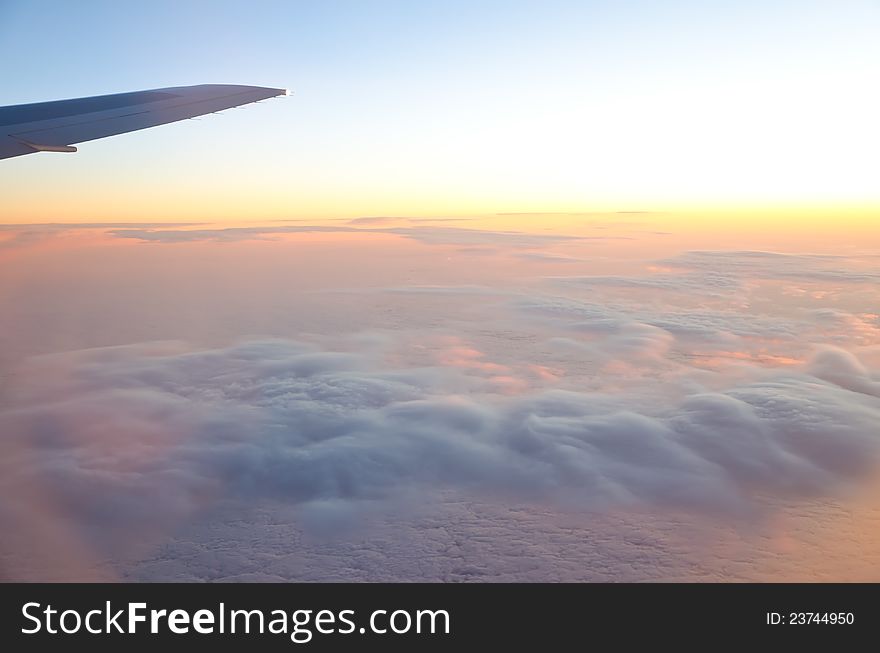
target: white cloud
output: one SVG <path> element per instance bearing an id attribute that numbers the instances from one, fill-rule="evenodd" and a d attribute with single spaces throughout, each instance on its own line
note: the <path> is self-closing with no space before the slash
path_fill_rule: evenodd
<path id="1" fill-rule="evenodd" d="M 277 341 L 249 342 L 225 349 L 170 353 L 144 346 L 120 347 L 44 358 L 21 380 L 14 408 L 0 413 L 4 449 L 2 483 L 5 498 L 21 508 L 3 529 L 21 527 L 22 513 L 48 519 L 22 488 L 41 486 L 53 499 L 52 519 L 65 521 L 115 555 L 151 534 L 162 533 L 215 499 L 274 500 L 304 507 L 306 523 L 333 529 L 357 513 L 359 502 L 389 501 L 411 492 L 452 490 L 482 496 L 500 494 L 594 510 L 625 506 L 660 506 L 700 511 L 748 511 L 756 491 L 804 497 L 833 492 L 861 478 L 875 465 L 880 449 L 880 400 L 864 392 L 877 386 L 857 360 L 840 350 L 821 351 L 808 369 L 716 392 L 688 394 L 678 405 L 658 408 L 636 394 L 603 394 L 554 390 L 499 396 L 487 379 L 467 368 L 387 368 L 368 355 L 317 350 L 297 342 Z M 637 330 L 623 337 L 620 351 L 641 353 L 663 344 L 654 331 Z"/>

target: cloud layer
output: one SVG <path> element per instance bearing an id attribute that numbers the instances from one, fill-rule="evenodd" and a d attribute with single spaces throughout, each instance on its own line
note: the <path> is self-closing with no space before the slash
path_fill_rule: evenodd
<path id="1" fill-rule="evenodd" d="M 643 251 L 640 240 L 599 242 L 551 230 L 532 233 L 422 226 L 398 217 L 344 223 L 195 228 L 105 225 L 6 231 L 0 294 L 10 309 L 0 314 L 0 531 L 0 576 L 54 579 L 112 578 L 117 569 L 144 578 L 215 578 L 259 573 L 248 557 L 268 541 L 265 563 L 283 578 L 363 578 L 417 579 L 663 578 L 663 564 L 715 556 L 699 538 L 678 545 L 663 532 L 691 527 L 702 536 L 736 542 L 745 531 L 765 533 L 783 512 L 813 510 L 802 526 L 809 531 L 818 514 L 873 483 L 880 454 L 880 318 L 877 314 L 876 257 L 699 250 L 677 254 Z M 623 575 L 583 576 L 565 560 L 590 560 L 589 548 L 607 541 L 599 560 Z M 433 542 L 447 543 L 432 564 L 397 567 L 391 558 L 432 550 Z M 275 561 L 293 550 L 316 567 L 310 575 Z M 724 568 L 752 554 L 728 549 L 712 568 Z M 460 558 L 462 533 L 488 545 Z M 550 561 L 533 565 L 515 552 L 519 545 Z M 400 236 L 391 248 L 389 238 L 348 238 L 354 232 Z M 132 240 L 183 244 L 177 247 L 137 246 Z M 633 541 L 663 543 L 660 550 L 628 545 Z M 311 231 L 327 234 L 319 239 L 293 237 Z M 578 521 L 583 543 L 566 525 Z M 328 559 L 325 545 L 347 559 Z"/>
<path id="2" fill-rule="evenodd" d="M 366 354 L 326 351 L 296 342 L 272 340 L 202 351 L 170 351 L 160 346 L 131 346 L 80 352 L 39 359 L 21 380 L 14 408 L 0 412 L 0 429 L 3 433 L 2 484 L 7 503 L 3 529 L 21 528 L 21 517 L 63 520 L 113 554 L 151 533 L 162 533 L 215 499 L 276 500 L 305 507 L 315 524 L 337 521 L 357 512 L 359 503 L 389 501 L 412 492 L 463 491 L 480 496 L 504 496 L 513 501 L 550 501 L 593 511 L 619 507 L 667 507 L 697 511 L 747 513 L 757 492 L 807 498 L 842 489 L 874 469 L 880 452 L 878 381 L 855 357 L 839 349 L 823 349 L 805 369 L 716 392 L 692 392 L 674 406 L 657 409 L 637 396 L 549 390 L 503 395 L 477 370 L 464 365 L 392 369 Z M 644 348 L 654 334 L 632 333 L 621 347 L 622 356 Z M 51 500 L 53 515 L 44 515 L 25 489 L 39 486 Z"/>

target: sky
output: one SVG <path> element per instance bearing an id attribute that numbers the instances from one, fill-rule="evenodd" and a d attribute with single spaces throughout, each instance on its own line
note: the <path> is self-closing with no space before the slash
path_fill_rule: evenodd
<path id="1" fill-rule="evenodd" d="M 80 2 L 0 1 L 0 65 L 5 77 L 0 103 L 11 104 L 197 83 L 238 83 L 291 88 L 296 95 L 200 120 L 89 143 L 75 157 L 39 155 L 2 163 L 0 220 L 5 222 L 237 220 L 400 215 L 480 215 L 508 212 L 659 210 L 796 214 L 820 225 L 844 213 L 857 225 L 874 217 L 878 204 L 874 157 L 880 142 L 875 116 L 880 113 L 878 25 L 880 10 L 874 2 L 564 2 L 156 2 L 140 5 L 93 1 Z"/>

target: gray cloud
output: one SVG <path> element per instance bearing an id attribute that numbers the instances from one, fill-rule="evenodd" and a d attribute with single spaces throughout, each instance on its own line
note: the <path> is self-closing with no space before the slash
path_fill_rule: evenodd
<path id="1" fill-rule="evenodd" d="M 377 225 L 388 224 L 397 222 L 420 223 L 437 223 L 460 222 L 467 222 L 472 220 L 469 218 L 451 218 L 447 217 L 431 218 L 415 218 L 387 216 L 366 216 L 348 220 L 346 224 L 355 225 Z"/>
<path id="2" fill-rule="evenodd" d="M 184 230 L 153 228 L 138 229 L 134 228 L 123 228 L 111 230 L 110 235 L 121 238 L 129 238 L 147 242 L 172 243 L 207 241 L 220 242 L 238 242 L 248 240 L 259 239 L 279 234 L 300 233 L 348 233 L 360 231 L 370 232 L 376 230 L 342 226 L 324 225 L 298 225 L 294 226 L 235 227 L 200 229 L 188 229 Z"/>
<path id="3" fill-rule="evenodd" d="M 550 281 L 559 285 L 592 289 L 601 288 L 621 288 L 654 289 L 674 293 L 696 294 L 714 298 L 727 298 L 731 293 L 745 290 L 756 280 L 787 280 L 811 283 L 880 283 L 880 275 L 875 266 L 858 265 L 859 257 L 811 254 L 790 254 L 761 251 L 691 251 L 656 263 L 681 271 L 676 273 L 660 272 L 636 275 L 604 275 L 549 277 Z"/>
<path id="4" fill-rule="evenodd" d="M 9 237 L 0 239 L 0 249 L 13 249 L 31 245 L 56 237 L 70 231 L 83 230 L 103 230 L 122 227 L 144 229 L 195 226 L 200 223 L 184 223 L 46 223 L 24 224 L 0 224 L 0 234 L 11 233 Z"/>
<path id="5" fill-rule="evenodd" d="M 701 308 L 668 310 L 650 310 L 617 304 L 584 301 L 563 297 L 535 296 L 514 301 L 513 306 L 516 310 L 529 314 L 544 317 L 563 325 L 566 329 L 591 333 L 616 333 L 635 322 L 665 330 L 683 340 L 697 340 L 713 342 L 733 342 L 743 337 L 766 338 L 794 338 L 810 326 L 804 322 L 730 310 Z"/>
<path id="6" fill-rule="evenodd" d="M 498 296 L 511 294 L 511 292 L 502 288 L 478 285 L 465 285 L 440 286 L 442 285 L 419 285 L 403 286 L 375 289 L 375 291 L 402 294 L 450 295 L 481 295 Z"/>
<path id="7" fill-rule="evenodd" d="M 807 369 L 715 392 L 690 392 L 677 405 L 658 409 L 638 396 L 551 390 L 499 396 L 485 378 L 466 369 L 432 367 L 391 369 L 366 354 L 325 351 L 289 341 L 257 341 L 219 350 L 164 352 L 144 346 L 101 349 L 39 359 L 17 383 L 14 407 L 0 412 L 0 429 L 4 433 L 1 486 L 6 497 L 3 530 L 21 528 L 22 514 L 47 519 L 26 488 L 39 487 L 51 496 L 51 519 L 66 522 L 104 551 L 117 552 L 164 531 L 219 496 L 239 500 L 275 500 L 308 508 L 311 520 L 345 520 L 359 502 L 385 501 L 411 492 L 444 489 L 576 505 L 593 511 L 615 506 L 668 506 L 700 511 L 748 512 L 756 491 L 803 497 L 829 492 L 860 478 L 875 466 L 880 448 L 880 409 L 876 381 L 852 355 L 830 348 L 819 353 Z M 619 354 L 640 356 L 663 344 L 664 334 L 637 326 L 619 334 Z"/>
<path id="8" fill-rule="evenodd" d="M 738 276 L 724 271 L 707 270 L 692 274 L 654 274 L 647 276 L 596 275 L 584 276 L 549 277 L 550 281 L 558 284 L 585 287 L 638 288 L 656 289 L 680 293 L 698 293 L 718 297 L 743 288 L 743 282 Z"/>
<path id="9" fill-rule="evenodd" d="M 0 249 L 13 249 L 40 242 L 53 236 L 53 232 L 39 229 L 22 229 L 16 230 L 13 235 L 7 238 L 0 239 Z"/>
<path id="10" fill-rule="evenodd" d="M 194 226 L 205 223 L 193 222 L 92 222 L 88 223 L 12 223 L 0 224 L 0 231 L 26 229 L 35 229 L 56 230 L 60 231 L 78 229 L 99 229 L 122 228 L 135 228 L 154 229 Z"/>
<path id="11" fill-rule="evenodd" d="M 764 251 L 690 251 L 673 258 L 660 261 L 665 265 L 686 269 L 698 270 L 702 273 L 722 270 L 726 272 L 754 278 L 845 283 L 880 283 L 880 272 L 876 268 L 876 264 L 867 268 L 854 267 L 853 262 L 859 258 L 839 255 L 813 254 L 795 254 Z"/>
<path id="12" fill-rule="evenodd" d="M 872 374 L 852 353 L 835 347 L 823 347 L 816 355 L 810 364 L 810 372 L 818 378 L 854 392 L 880 397 L 880 376 Z"/>
<path id="13" fill-rule="evenodd" d="M 580 263 L 584 262 L 584 259 L 545 252 L 522 252 L 515 255 L 519 258 L 527 260 L 534 260 L 542 262 L 559 263 Z"/>
<path id="14" fill-rule="evenodd" d="M 612 325 L 606 323 L 596 325 L 592 330 L 605 336 L 598 341 L 587 343 L 567 338 L 553 338 L 550 343 L 581 355 L 589 354 L 592 360 L 603 361 L 624 360 L 628 362 L 637 362 L 643 366 L 654 360 L 660 362 L 664 360 L 674 342 L 674 337 L 669 331 L 647 324 L 631 321 L 621 321 Z"/>
<path id="15" fill-rule="evenodd" d="M 537 247 L 553 243 L 582 240 L 581 237 L 557 234 L 539 234 L 511 231 L 498 231 L 436 226 L 402 227 L 368 227 L 321 225 L 295 225 L 293 226 L 237 227 L 186 230 L 170 229 L 115 229 L 108 232 L 113 236 L 150 242 L 171 243 L 203 241 L 234 242 L 270 237 L 274 235 L 297 233 L 365 233 L 394 234 L 429 244 L 452 245 L 470 245 L 495 244 L 524 248 Z"/>
<path id="16" fill-rule="evenodd" d="M 374 216 L 370 216 L 366 217 L 361 217 L 348 220 L 347 224 L 354 225 L 371 225 L 392 223 L 401 220 L 401 218 Z"/>
<path id="17" fill-rule="evenodd" d="M 773 505 L 773 516 L 793 524 L 798 543 L 798 554 L 780 554 L 778 530 L 771 524 L 744 529 L 682 513 L 638 511 L 612 513 L 552 511 L 538 505 L 515 502 L 497 503 L 445 492 L 442 501 L 428 508 L 423 501 L 418 512 L 405 505 L 389 513 L 370 515 L 369 523 L 355 535 L 315 539 L 301 529 L 302 511 L 276 504 L 247 508 L 247 521 L 242 520 L 242 505 L 220 506 L 204 519 L 188 525 L 181 534 L 126 571 L 128 579 L 156 581 L 360 581 L 507 582 L 768 581 L 877 580 L 880 560 L 874 546 L 863 546 L 876 532 L 876 521 L 861 519 L 845 506 L 828 499 Z"/>

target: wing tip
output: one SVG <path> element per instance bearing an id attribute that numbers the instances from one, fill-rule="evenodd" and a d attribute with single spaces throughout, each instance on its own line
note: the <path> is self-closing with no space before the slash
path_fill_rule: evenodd
<path id="1" fill-rule="evenodd" d="M 293 90 L 288 88 L 262 87 L 253 87 L 270 92 L 274 92 L 274 97 L 291 96 L 294 94 Z"/>

